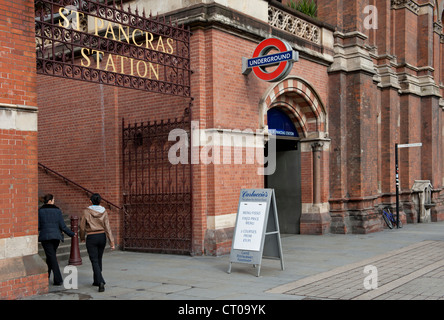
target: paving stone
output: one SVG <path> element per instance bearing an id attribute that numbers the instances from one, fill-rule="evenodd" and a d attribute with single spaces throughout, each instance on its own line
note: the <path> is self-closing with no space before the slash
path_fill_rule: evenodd
<path id="1" fill-rule="evenodd" d="M 200 256 L 183 256 L 122 251 L 107 252 L 104 256 L 103 271 L 107 283 L 105 293 L 97 293 L 97 287 L 92 286 L 92 268 L 88 259 L 83 259 L 83 264 L 77 267 L 79 289 L 67 289 L 51 286 L 49 294 L 25 298 L 28 300 L 115 300 L 132 299 L 157 300 L 194 299 L 209 300 L 254 299 L 275 300 L 301 300 L 356 299 L 362 296 L 377 300 L 413 299 L 417 300 L 426 299 L 436 300 L 444 298 L 444 267 L 438 267 L 444 259 L 444 237 L 443 233 L 444 221 L 431 224 L 419 224 L 409 225 L 397 230 L 387 230 L 373 234 L 359 235 L 338 235 L 328 234 L 321 237 L 306 235 L 288 235 L 282 236 L 285 270 L 281 270 L 279 261 L 263 259 L 260 277 L 256 277 L 254 267 L 242 264 L 233 264 L 232 273 L 228 275 L 229 256 L 216 257 Z M 364 289 L 364 268 L 368 265 L 376 266 L 378 273 L 378 287 L 377 291 Z"/>

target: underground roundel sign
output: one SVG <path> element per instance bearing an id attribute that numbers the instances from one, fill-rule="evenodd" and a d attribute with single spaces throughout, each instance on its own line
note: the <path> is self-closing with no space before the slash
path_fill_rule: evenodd
<path id="1" fill-rule="evenodd" d="M 276 38 L 269 38 L 262 41 L 256 48 L 253 54 L 253 57 L 249 59 L 245 58 L 242 58 L 242 73 L 246 75 L 252 71 L 259 79 L 270 82 L 275 82 L 283 80 L 290 72 L 294 62 L 298 61 L 298 52 L 293 50 L 287 42 Z M 265 68 L 275 66 L 277 67 L 272 71 L 268 72 Z M 273 49 L 278 51 L 277 53 L 269 54 Z"/>

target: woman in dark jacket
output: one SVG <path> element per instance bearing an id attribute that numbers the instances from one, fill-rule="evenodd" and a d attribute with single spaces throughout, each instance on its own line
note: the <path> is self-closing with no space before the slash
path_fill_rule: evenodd
<path id="1" fill-rule="evenodd" d="M 39 208 L 38 213 L 38 224 L 39 236 L 38 241 L 41 242 L 46 255 L 46 262 L 48 266 L 48 279 L 50 275 L 53 270 L 53 280 L 54 285 L 62 285 L 63 280 L 56 255 L 57 249 L 61 241 L 64 242 L 62 231 L 72 238 L 75 234 L 67 227 L 63 219 L 61 210 L 56 206 L 54 204 L 54 198 L 52 194 L 48 194 L 43 197 L 44 205 Z"/>

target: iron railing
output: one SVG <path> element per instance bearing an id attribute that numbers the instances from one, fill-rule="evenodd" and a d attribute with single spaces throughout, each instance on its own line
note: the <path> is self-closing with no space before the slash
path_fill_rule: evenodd
<path id="1" fill-rule="evenodd" d="M 94 193 L 96 193 L 84 187 L 68 178 L 54 170 L 46 166 L 39 162 L 38 165 L 41 169 L 45 171 L 45 173 L 49 173 L 49 172 L 53 174 L 62 180 L 67 184 L 70 184 L 82 190 L 86 193 L 88 197 Z M 123 209 L 123 207 L 120 207 L 112 202 L 106 199 L 102 198 L 102 201 L 106 203 L 109 207 L 114 207 L 118 209 Z"/>

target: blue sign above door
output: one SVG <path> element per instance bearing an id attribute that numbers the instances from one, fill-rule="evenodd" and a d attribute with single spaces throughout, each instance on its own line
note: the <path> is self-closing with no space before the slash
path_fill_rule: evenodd
<path id="1" fill-rule="evenodd" d="M 284 112 L 277 108 L 273 108 L 267 111 L 267 116 L 268 128 L 268 132 L 273 135 L 282 136 L 299 137 L 298 133 L 293 123 L 289 117 Z"/>

